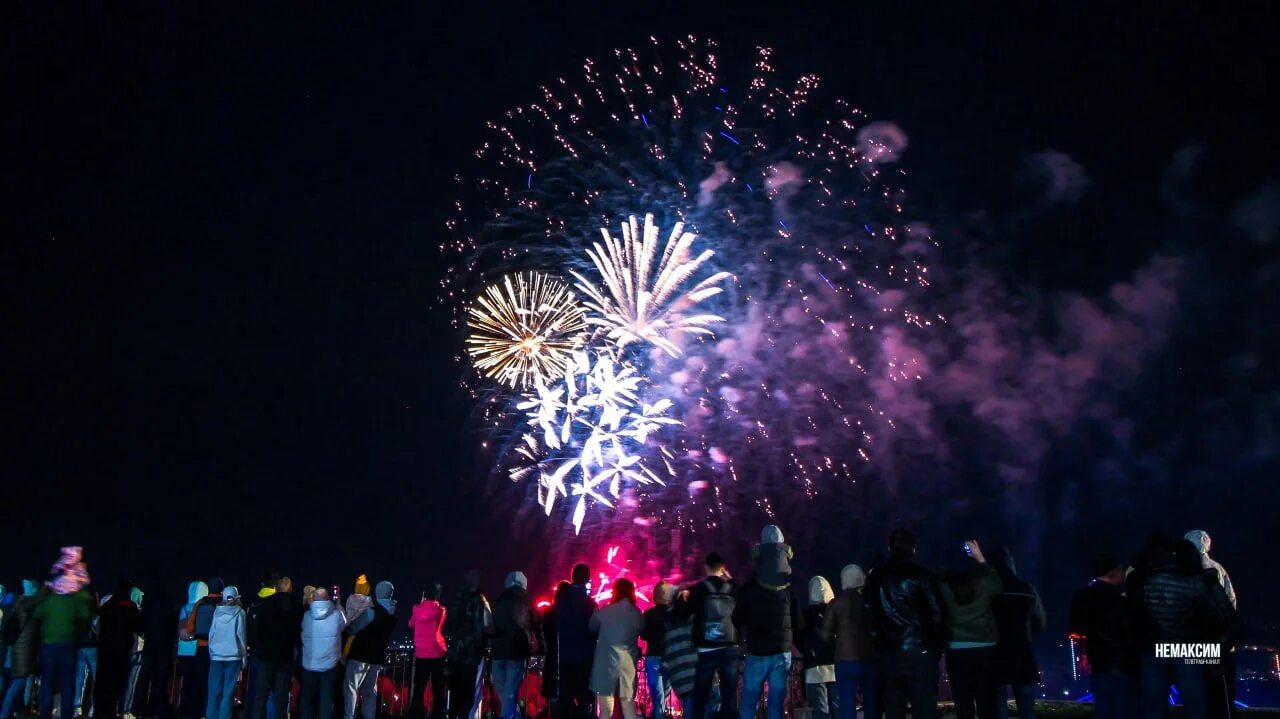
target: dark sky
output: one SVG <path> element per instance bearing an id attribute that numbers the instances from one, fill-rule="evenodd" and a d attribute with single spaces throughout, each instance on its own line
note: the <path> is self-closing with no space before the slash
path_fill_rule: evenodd
<path id="1" fill-rule="evenodd" d="M 84 543 L 101 582 L 126 572 L 153 580 L 219 573 L 247 584 L 266 568 L 343 583 L 360 570 L 413 587 L 508 551 L 508 516 L 487 513 L 470 468 L 456 337 L 433 300 L 443 261 L 436 253 L 453 173 L 463 171 L 484 120 L 535 96 L 537 85 L 650 35 L 711 34 L 732 50 L 772 44 L 787 70 L 819 72 L 878 119 L 894 120 L 910 134 L 911 188 L 941 213 L 1012 217 L 1023 202 L 1011 183 L 1028 154 L 1051 148 L 1073 157 L 1090 175 L 1085 201 L 1041 220 L 989 254 L 1008 272 L 1041 289 L 1103 290 L 1170 243 L 1162 180 L 1180 147 L 1208 146 L 1214 173 L 1197 200 L 1219 212 L 1276 176 L 1276 114 L 1264 106 L 1275 89 L 1277 14 L 1266 2 L 1225 3 L 1204 11 L 1186 2 L 1117 10 L 1057 2 L 979 10 L 926 3 L 594 3 L 458 3 L 275 4 L 250 10 L 223 3 L 156 3 L 149 6 L 94 2 L 64 6 L 25 2 L 6 6 L 6 245 L 3 270 L 5 449 L 0 456 L 0 582 L 45 569 L 61 543 Z M 1236 546 L 1238 563 L 1262 559 Z"/>

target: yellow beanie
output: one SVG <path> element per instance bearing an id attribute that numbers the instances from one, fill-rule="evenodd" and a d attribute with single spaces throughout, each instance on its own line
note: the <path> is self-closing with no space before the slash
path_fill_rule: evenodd
<path id="1" fill-rule="evenodd" d="M 366 575 L 362 574 L 357 578 L 354 589 L 354 593 L 367 596 L 371 595 L 372 589 Z"/>

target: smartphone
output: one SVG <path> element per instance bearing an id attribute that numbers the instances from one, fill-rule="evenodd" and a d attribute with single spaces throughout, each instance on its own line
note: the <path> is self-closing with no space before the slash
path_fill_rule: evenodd
<path id="1" fill-rule="evenodd" d="M 967 541 L 963 545 L 964 550 L 968 555 L 972 556 L 973 551 L 971 546 Z"/>

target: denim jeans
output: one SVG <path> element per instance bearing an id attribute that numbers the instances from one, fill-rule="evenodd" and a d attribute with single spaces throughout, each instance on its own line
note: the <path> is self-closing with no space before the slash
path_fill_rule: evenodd
<path id="1" fill-rule="evenodd" d="M 1149 655 L 1142 658 L 1141 673 L 1142 715 L 1145 719 L 1163 719 L 1167 707 L 1170 684 L 1176 684 L 1181 698 L 1185 719 L 1206 719 L 1206 684 L 1204 666 L 1191 664 L 1182 658 L 1158 658 Z"/>
<path id="2" fill-rule="evenodd" d="M 98 651 L 96 647 L 83 647 L 79 649 L 76 663 L 75 706 L 77 710 L 92 706 L 92 695 L 86 695 L 85 689 L 88 682 L 93 679 L 96 684 Z"/>
<path id="3" fill-rule="evenodd" d="M 767 714 L 768 719 L 783 719 L 783 713 L 788 691 L 788 683 L 791 660 L 790 652 L 764 656 L 747 655 L 745 662 L 741 712 L 742 719 L 754 719 L 764 684 L 768 683 Z"/>
<path id="4" fill-rule="evenodd" d="M 1125 719 L 1136 716 L 1136 697 L 1137 691 L 1136 678 L 1129 674 L 1116 672 L 1091 675 L 1091 687 L 1094 697 L 1094 719 Z"/>
<path id="5" fill-rule="evenodd" d="M 23 699 L 26 695 L 26 690 L 30 682 L 30 677 L 26 676 L 11 677 L 4 695 L 3 702 L 0 706 L 0 719 L 7 719 L 15 715 L 17 709 L 21 708 L 25 715 L 25 703 Z"/>
<path id="6" fill-rule="evenodd" d="M 954 698 L 957 719 L 996 719 L 997 689 L 994 676 L 995 652 L 994 646 L 958 649 L 948 649 L 945 656 L 948 681 Z"/>
<path id="7" fill-rule="evenodd" d="M 253 666 L 253 710 L 252 719 L 285 719 L 289 708 L 290 692 L 294 666 L 292 661 L 280 662 L 259 660 Z"/>
<path id="8" fill-rule="evenodd" d="M 209 683 L 205 719 L 230 719 L 232 711 L 235 689 L 242 663 L 239 659 L 228 661 L 211 661 L 209 673 Z"/>
<path id="9" fill-rule="evenodd" d="M 497 691 L 500 699 L 502 710 L 502 719 L 518 719 L 521 715 L 518 700 L 519 689 L 525 673 L 526 661 L 522 659 L 514 660 L 492 660 L 491 665 L 491 678 L 493 686 Z"/>
<path id="10" fill-rule="evenodd" d="M 836 712 L 838 719 L 856 719 L 856 692 L 861 689 L 864 713 L 865 717 L 879 717 L 880 709 L 878 674 L 874 663 L 870 661 L 845 661 L 836 663 L 835 667 L 838 702 Z"/>
<path id="11" fill-rule="evenodd" d="M 720 649 L 698 652 L 692 705 L 692 710 L 687 716 L 703 719 L 710 719 L 711 715 L 708 710 L 713 680 L 718 674 L 720 681 L 720 689 L 721 703 L 719 715 L 724 718 L 737 718 L 737 695 L 739 654 L 736 645 Z"/>
<path id="12" fill-rule="evenodd" d="M 349 659 L 346 668 L 344 686 L 344 719 L 354 719 L 357 705 L 359 701 L 363 719 L 375 719 L 378 710 L 377 691 L 377 682 L 382 666 Z"/>
<path id="13" fill-rule="evenodd" d="M 668 689 L 666 680 L 662 673 L 662 656 L 646 656 L 644 663 L 646 677 L 653 713 L 652 719 L 665 719 L 666 709 Z"/>
<path id="14" fill-rule="evenodd" d="M 73 717 L 76 669 L 78 652 L 75 643 L 71 642 L 43 643 L 41 650 L 40 719 L 52 719 L 55 684 L 61 700 L 60 712 L 62 717 Z"/>

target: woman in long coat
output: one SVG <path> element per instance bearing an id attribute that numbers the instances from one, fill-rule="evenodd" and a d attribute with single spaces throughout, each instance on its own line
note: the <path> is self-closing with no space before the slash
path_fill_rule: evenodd
<path id="1" fill-rule="evenodd" d="M 39 625 L 31 616 L 38 601 L 37 594 L 39 583 L 34 580 L 23 580 L 24 595 L 18 598 L 12 609 L 13 615 L 6 630 L 11 634 L 10 659 L 10 681 L 6 687 L 3 704 L 0 708 L 0 714 L 7 717 L 26 712 L 22 699 L 27 685 L 37 672 L 37 650 Z"/>
<path id="2" fill-rule="evenodd" d="M 600 717 L 612 717 L 616 699 L 620 704 L 624 719 L 636 719 L 635 695 L 637 659 L 639 655 L 638 639 L 643 629 L 643 616 L 636 604 L 635 586 L 630 580 L 620 579 L 614 584 L 612 602 L 596 611 L 591 618 L 589 625 L 598 635 L 589 687 L 598 697 Z"/>

